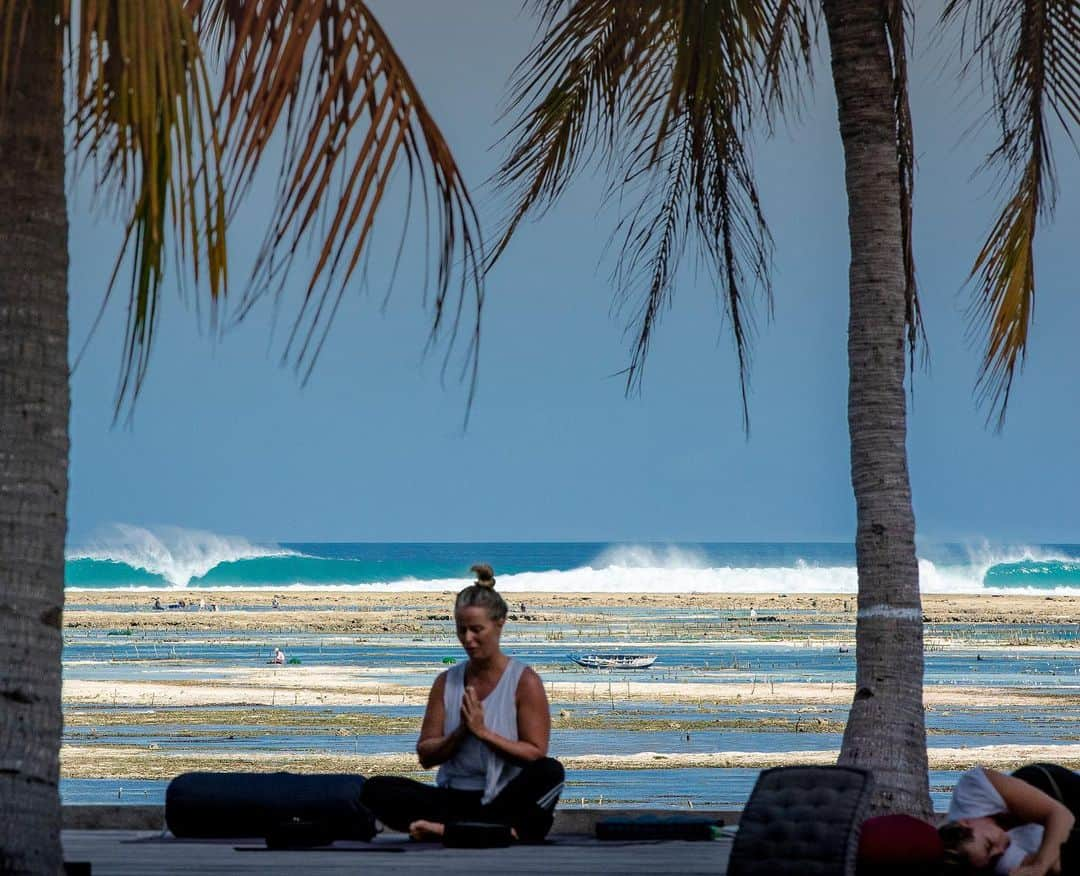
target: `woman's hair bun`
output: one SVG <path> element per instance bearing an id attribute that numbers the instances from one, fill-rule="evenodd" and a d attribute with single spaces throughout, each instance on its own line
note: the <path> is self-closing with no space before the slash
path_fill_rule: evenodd
<path id="1" fill-rule="evenodd" d="M 473 565 L 470 569 L 476 576 L 476 584 L 484 588 L 494 589 L 495 585 L 495 580 L 493 568 L 488 564 L 479 563 Z"/>
<path id="2" fill-rule="evenodd" d="M 490 619 L 501 623 L 507 617 L 508 607 L 504 599 L 495 589 L 495 579 L 492 567 L 487 564 L 476 564 L 471 567 L 471 571 L 476 574 L 476 581 L 462 589 L 458 594 L 455 601 L 455 614 L 467 608 L 476 607 L 483 608 L 487 613 Z"/>

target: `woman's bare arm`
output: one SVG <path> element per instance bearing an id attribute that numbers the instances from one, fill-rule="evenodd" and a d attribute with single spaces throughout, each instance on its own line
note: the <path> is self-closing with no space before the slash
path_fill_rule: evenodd
<path id="1" fill-rule="evenodd" d="M 521 676 L 516 693 L 518 740 L 510 740 L 488 729 L 484 723 L 482 702 L 477 698 L 471 688 L 467 688 L 463 703 L 463 722 L 480 740 L 508 759 L 521 763 L 536 761 L 547 755 L 550 735 L 550 709 L 542 681 L 534 670 L 527 668 Z"/>
<path id="2" fill-rule="evenodd" d="M 1068 808 L 1042 791 L 1026 782 L 990 769 L 984 769 L 986 776 L 1005 801 L 1009 813 L 1021 823 L 1038 823 L 1044 827 L 1043 840 L 1037 852 L 1026 864 L 1030 869 L 1020 869 L 1024 873 L 1052 873 L 1059 865 L 1061 846 L 1068 838 L 1076 819 Z"/>
<path id="3" fill-rule="evenodd" d="M 446 682 L 446 672 L 442 672 L 435 681 L 430 692 L 416 748 L 420 765 L 427 770 L 450 759 L 458 748 L 465 731 L 465 726 L 462 722 L 452 734 L 444 734 L 445 709 L 443 699 Z"/>

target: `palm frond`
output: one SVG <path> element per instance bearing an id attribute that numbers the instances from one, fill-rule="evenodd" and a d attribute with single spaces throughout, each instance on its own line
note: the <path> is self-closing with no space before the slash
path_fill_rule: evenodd
<path id="1" fill-rule="evenodd" d="M 764 16 L 771 24 L 763 63 L 764 89 L 771 114 L 787 112 L 794 96 L 794 107 L 797 108 L 804 89 L 813 83 L 812 52 L 819 20 L 819 6 L 804 0 L 772 0 L 764 4 Z"/>
<path id="2" fill-rule="evenodd" d="M 175 242 L 177 265 L 190 253 L 196 284 L 205 269 L 210 291 L 212 321 L 228 280 L 225 247 L 225 189 L 218 162 L 220 151 L 213 122 L 213 100 L 203 59 L 183 0 L 156 0 L 151 4 L 132 0 L 83 0 L 77 12 L 78 39 L 70 41 L 75 148 L 80 160 L 94 162 L 98 182 L 127 217 L 123 245 L 106 293 L 111 294 L 126 255 L 132 253 L 127 325 L 117 409 L 136 399 L 144 378 L 160 311 L 158 296 L 165 269 L 167 239 Z M 73 26 L 70 4 L 65 2 L 63 25 Z"/>
<path id="3" fill-rule="evenodd" d="M 1047 129 L 1050 118 L 1056 118 L 1072 138 L 1080 119 L 1080 10 L 1072 0 L 1014 3 L 1002 0 L 950 0 L 943 14 L 942 23 L 960 22 L 965 48 L 965 71 L 977 66 L 984 81 L 989 80 L 1001 139 L 984 164 L 998 172 L 1006 201 L 970 272 L 977 289 L 971 312 L 974 320 L 987 325 L 987 340 L 977 385 L 980 403 L 988 403 L 998 428 L 1002 427 L 1014 378 L 1024 359 L 1034 304 L 1035 282 L 1033 247 L 1039 221 L 1052 215 L 1055 193 L 1053 157 Z"/>
<path id="4" fill-rule="evenodd" d="M 894 113 L 896 121 L 897 163 L 899 183 L 902 239 L 905 277 L 905 319 L 908 330 L 908 345 L 912 375 L 915 369 L 915 352 L 920 336 L 924 342 L 923 350 L 927 350 L 918 295 L 913 248 L 913 215 L 915 164 L 913 130 L 908 87 L 907 42 L 912 13 L 906 0 L 886 0 L 886 30 L 888 35 L 893 76 Z"/>
<path id="5" fill-rule="evenodd" d="M 498 258 L 525 216 L 542 212 L 559 196 L 575 173 L 590 162 L 606 163 L 614 169 L 613 190 L 639 192 L 638 204 L 618 223 L 621 253 L 614 277 L 621 302 L 632 305 L 633 354 L 626 372 L 628 392 L 638 387 L 654 331 L 670 301 L 684 248 L 692 239 L 714 275 L 732 325 L 739 366 L 745 419 L 750 322 L 744 306 L 746 277 L 752 278 L 772 305 L 768 274 L 772 243 L 763 217 L 747 148 L 758 106 L 764 122 L 771 106 L 782 107 L 802 58 L 809 64 L 809 27 L 800 5 L 779 0 L 736 2 L 732 0 L 623 0 L 533 0 L 544 26 L 540 39 L 514 75 L 509 113 L 517 117 L 508 135 L 513 145 L 495 180 L 514 202 L 493 255 Z"/>
<path id="6" fill-rule="evenodd" d="M 749 336 L 752 325 L 743 305 L 743 282 L 747 272 L 762 284 L 771 308 L 768 272 L 771 247 L 745 145 L 749 132 L 760 52 L 770 37 L 766 21 L 757 14 L 742 22 L 731 22 L 732 9 L 723 4 L 682 7 L 674 34 L 670 78 L 656 123 L 631 159 L 628 178 L 641 175 L 647 190 L 635 212 L 624 222 L 625 234 L 619 271 L 621 295 L 645 299 L 635 326 L 636 339 L 627 377 L 628 389 L 640 384 L 647 352 L 661 312 L 672 296 L 680 248 L 673 237 L 683 229 L 695 231 L 701 249 L 717 279 L 718 291 L 730 319 L 738 359 L 744 423 L 748 423 L 747 389 Z"/>
<path id="7" fill-rule="evenodd" d="M 560 14 L 572 7 L 574 0 L 525 0 L 524 7 L 532 10 L 539 20 L 539 26 L 541 31 L 548 29 L 558 18 Z"/>
<path id="8" fill-rule="evenodd" d="M 620 88 L 632 55 L 647 53 L 631 48 L 631 43 L 659 40 L 664 22 L 657 16 L 642 22 L 634 17 L 640 6 L 595 0 L 574 3 L 561 19 L 555 20 L 564 0 L 540 0 L 535 4 L 543 22 L 552 27 L 517 68 L 511 86 L 512 97 L 506 115 L 522 114 L 506 136 L 515 142 L 496 179 L 501 187 L 515 191 L 516 205 L 504 225 L 489 260 L 493 263 L 500 257 L 519 224 L 530 211 L 542 211 L 557 199 L 576 171 L 601 152 L 614 149 Z"/>
<path id="9" fill-rule="evenodd" d="M 405 168 L 411 204 L 414 186 L 422 190 L 430 236 L 438 242 L 430 343 L 447 327 L 452 340 L 457 334 L 470 288 L 476 317 L 465 357 L 471 366 L 470 401 L 475 388 L 483 289 L 483 252 L 479 223 L 467 188 L 448 146 L 386 34 L 362 0 L 282 0 L 260 3 L 233 0 L 201 0 L 191 6 L 200 35 L 219 52 L 223 65 L 223 90 L 218 110 L 231 198 L 234 204 L 260 169 L 272 138 L 278 137 L 284 148 L 277 203 L 238 314 L 243 316 L 267 291 L 279 295 L 298 251 L 307 242 L 314 243 L 315 261 L 285 352 L 308 379 L 347 284 L 368 250 L 375 219 L 395 168 Z"/>
<path id="10" fill-rule="evenodd" d="M 36 11 L 31 3 L 26 0 L 0 0 L 0 124 L 4 123 L 11 84 L 15 81 L 22 48 L 30 21 L 30 14 Z M 54 10 L 47 7 L 40 12 L 55 14 Z"/>

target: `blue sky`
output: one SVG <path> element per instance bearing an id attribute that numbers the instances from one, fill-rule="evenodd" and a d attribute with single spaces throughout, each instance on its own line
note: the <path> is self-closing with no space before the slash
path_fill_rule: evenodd
<path id="1" fill-rule="evenodd" d="M 851 541 L 854 529 L 846 417 L 847 234 L 841 151 L 827 64 L 822 64 L 803 116 L 755 151 L 765 210 L 776 241 L 774 319 L 760 309 L 753 351 L 750 439 L 742 431 L 733 346 L 708 276 L 687 269 L 651 352 L 642 395 L 627 399 L 616 373 L 629 361 L 624 319 L 612 309 L 611 258 L 602 257 L 617 214 L 599 207 L 604 177 L 584 173 L 555 210 L 522 230 L 489 280 L 479 387 L 468 431 L 462 432 L 466 385 L 440 381 L 441 355 L 422 355 L 429 321 L 421 306 L 422 246 L 410 246 L 387 311 L 379 307 L 402 209 L 387 203 L 367 290 L 351 289 L 308 386 L 280 362 L 284 332 L 305 280 L 297 270 L 274 332 L 269 304 L 216 342 L 170 284 L 151 369 L 131 427 L 111 425 L 124 311 L 117 298 L 73 377 L 70 545 L 112 522 L 181 526 L 268 540 L 834 540 Z M 1074 233 L 1079 221 L 1077 154 L 1058 137 L 1059 203 L 1055 222 L 1038 239 L 1038 293 L 1030 353 L 1002 435 L 987 429 L 972 396 L 980 349 L 966 333 L 964 279 L 996 207 L 990 176 L 971 177 L 990 141 L 962 136 L 984 103 L 957 86 L 943 47 L 925 37 L 930 15 L 924 18 L 911 68 L 917 151 L 916 253 L 932 366 L 916 373 L 908 444 L 918 532 L 926 540 L 1080 541 L 1075 505 L 1080 418 L 1075 402 L 1077 300 Z M 482 184 L 500 160 L 497 121 L 508 75 L 532 42 L 534 22 L 504 0 L 405 3 L 374 0 L 374 7 L 445 133 L 486 217 L 497 218 L 502 203 Z M 71 200 L 72 350 L 80 349 L 97 310 L 119 236 L 115 223 L 93 209 L 84 183 Z M 237 279 L 261 237 L 270 185 L 255 192 L 229 239 Z"/>

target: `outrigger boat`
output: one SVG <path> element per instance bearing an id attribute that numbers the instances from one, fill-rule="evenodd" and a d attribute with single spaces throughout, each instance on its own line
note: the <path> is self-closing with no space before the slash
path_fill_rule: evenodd
<path id="1" fill-rule="evenodd" d="M 602 654 L 590 653 L 588 654 L 569 655 L 571 660 L 581 666 L 594 669 L 643 669 L 652 666 L 657 659 L 657 655 L 639 654 Z"/>

